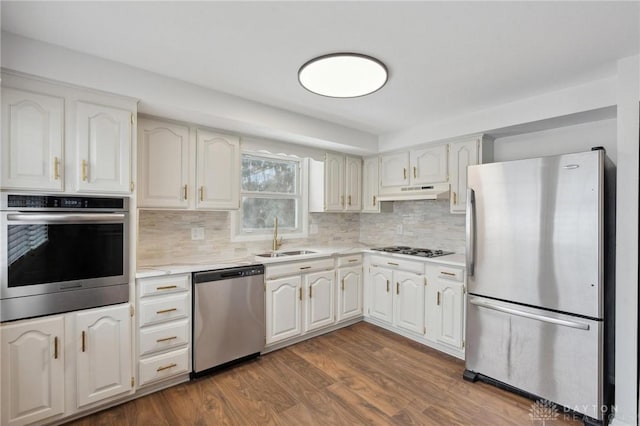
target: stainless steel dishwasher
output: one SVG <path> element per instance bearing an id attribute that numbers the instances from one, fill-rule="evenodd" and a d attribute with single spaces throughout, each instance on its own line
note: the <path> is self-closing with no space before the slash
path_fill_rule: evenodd
<path id="1" fill-rule="evenodd" d="M 258 356 L 265 346 L 265 312 L 264 265 L 251 265 L 193 273 L 194 290 L 193 295 L 193 349 L 192 378 L 206 374 L 221 366 L 247 358 Z"/>

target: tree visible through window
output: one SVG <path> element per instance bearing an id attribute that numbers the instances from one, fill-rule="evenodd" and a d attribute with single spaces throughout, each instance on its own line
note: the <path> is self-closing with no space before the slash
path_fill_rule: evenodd
<path id="1" fill-rule="evenodd" d="M 300 232 L 300 206 L 301 202 L 300 187 L 300 162 L 296 160 L 288 160 L 256 155 L 244 154 L 242 160 L 241 194 L 242 198 L 240 229 L 240 234 L 272 232 L 274 222 L 274 217 L 278 218 L 279 229 L 283 232 Z"/>

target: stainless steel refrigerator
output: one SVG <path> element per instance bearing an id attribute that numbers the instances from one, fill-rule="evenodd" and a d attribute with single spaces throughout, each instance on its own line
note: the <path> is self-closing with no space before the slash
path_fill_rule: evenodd
<path id="1" fill-rule="evenodd" d="M 615 194 L 613 175 L 608 173 L 605 184 L 605 153 L 601 148 L 587 152 L 474 166 L 468 167 L 467 232 L 467 260 L 468 288 L 466 334 L 466 380 L 480 379 L 556 403 L 561 414 L 565 407 L 599 422 L 606 417 L 612 373 L 608 357 L 612 348 L 611 323 L 605 329 L 605 316 L 609 322 L 613 287 L 613 201 Z"/>

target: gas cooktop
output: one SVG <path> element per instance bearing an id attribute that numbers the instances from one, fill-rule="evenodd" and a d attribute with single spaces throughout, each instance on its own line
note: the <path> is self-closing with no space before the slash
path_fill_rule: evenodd
<path id="1" fill-rule="evenodd" d="M 390 247 L 371 248 L 374 250 L 392 253 L 409 255 L 421 257 L 425 257 L 429 258 L 442 256 L 447 255 L 455 253 L 452 252 L 440 250 L 421 248 L 416 248 L 405 246 L 388 246 Z"/>

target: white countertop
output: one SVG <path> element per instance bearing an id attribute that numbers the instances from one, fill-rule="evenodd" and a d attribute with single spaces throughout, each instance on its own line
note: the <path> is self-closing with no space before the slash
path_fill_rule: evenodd
<path id="1" fill-rule="evenodd" d="M 164 275 L 187 273 L 255 264 L 270 264 L 284 262 L 292 262 L 301 260 L 346 255 L 362 253 L 368 253 L 392 257 L 396 257 L 408 259 L 454 266 L 461 267 L 465 267 L 465 258 L 463 254 L 454 254 L 433 258 L 422 258 L 414 256 L 376 251 L 365 247 L 315 247 L 289 248 L 280 250 L 280 252 L 286 252 L 299 250 L 314 251 L 314 253 L 299 255 L 291 255 L 272 258 L 253 256 L 237 259 L 224 259 L 213 262 L 197 263 L 184 263 L 144 266 L 137 269 L 136 278 L 145 278 Z"/>

